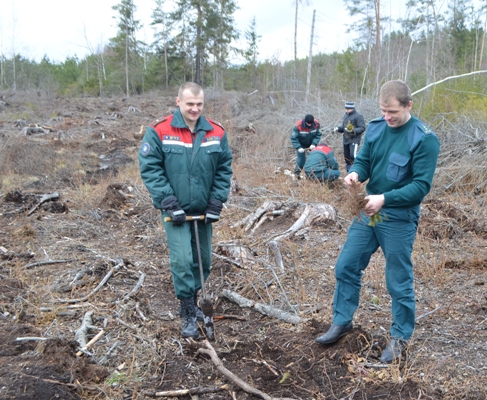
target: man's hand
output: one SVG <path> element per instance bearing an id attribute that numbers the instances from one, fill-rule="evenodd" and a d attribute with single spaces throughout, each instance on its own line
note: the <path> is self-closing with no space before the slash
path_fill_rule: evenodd
<path id="1" fill-rule="evenodd" d="M 349 129 L 345 127 L 345 131 L 348 133 L 352 133 L 353 131 L 353 129 Z"/>
<path id="2" fill-rule="evenodd" d="M 344 182 L 346 186 L 352 186 L 352 184 L 357 183 L 359 183 L 359 177 L 357 173 L 355 172 L 351 172 L 351 173 L 347 175 L 344 179 Z"/>
<path id="3" fill-rule="evenodd" d="M 180 206 L 176 196 L 172 195 L 163 200 L 161 204 L 162 208 L 167 212 L 173 223 L 173 226 L 180 226 L 186 222 L 186 215 L 184 211 Z"/>
<path id="4" fill-rule="evenodd" d="M 315 144 L 314 146 L 313 144 L 309 146 L 309 149 L 312 150 L 315 148 Z"/>
<path id="5" fill-rule="evenodd" d="M 384 196 L 383 194 L 379 195 L 370 195 L 365 197 L 365 200 L 369 200 L 368 201 L 364 208 L 364 213 L 369 217 L 373 215 L 379 211 L 383 206 L 385 201 Z"/>
<path id="6" fill-rule="evenodd" d="M 306 151 L 302 148 L 299 148 L 298 151 L 299 153 L 303 153 Z"/>
<path id="7" fill-rule="evenodd" d="M 215 222 L 219 220 L 220 219 L 220 215 L 223 205 L 221 201 L 215 199 L 211 199 L 208 203 L 207 208 L 205 212 L 205 222 L 206 224 Z"/>
<path id="8" fill-rule="evenodd" d="M 336 126 L 336 131 L 340 133 L 343 133 L 344 131 L 344 127 L 342 126 L 338 126 L 337 128 Z"/>

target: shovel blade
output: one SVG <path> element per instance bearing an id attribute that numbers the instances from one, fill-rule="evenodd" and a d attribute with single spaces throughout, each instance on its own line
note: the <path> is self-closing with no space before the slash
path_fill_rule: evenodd
<path id="1" fill-rule="evenodd" d="M 212 302 L 208 299 L 204 299 L 200 302 L 200 306 L 204 316 L 204 322 L 205 330 L 208 340 L 212 341 L 215 339 L 214 332 L 213 308 Z"/>

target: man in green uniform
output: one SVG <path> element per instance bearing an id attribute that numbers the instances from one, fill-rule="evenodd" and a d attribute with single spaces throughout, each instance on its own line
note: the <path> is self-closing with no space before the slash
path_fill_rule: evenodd
<path id="1" fill-rule="evenodd" d="M 307 158 L 303 168 L 308 179 L 323 182 L 331 182 L 337 179 L 340 175 L 339 166 L 332 149 L 325 143 L 321 142 L 312 150 Z"/>
<path id="2" fill-rule="evenodd" d="M 306 160 L 306 155 L 305 150 L 308 149 L 313 150 L 320 141 L 322 134 L 320 131 L 320 124 L 317 119 L 315 119 L 313 115 L 308 114 L 301 120 L 297 121 L 293 127 L 291 135 L 291 143 L 296 151 L 296 163 L 294 171 L 295 176 L 299 178 Z"/>
<path id="3" fill-rule="evenodd" d="M 365 206 L 360 219 L 355 218 L 349 229 L 347 238 L 335 266 L 336 283 L 333 307 L 333 323 L 327 332 L 315 340 L 323 345 L 333 343 L 352 329 L 353 315 L 359 304 L 362 274 L 369 262 L 371 256 L 380 246 L 385 256 L 385 271 L 386 285 L 392 300 L 392 325 L 390 329 L 391 339 L 381 356 L 381 362 L 390 363 L 404 354 L 406 347 L 415 327 L 415 305 L 413 268 L 411 256 L 419 219 L 420 204 L 431 188 L 440 146 L 437 136 L 418 119 L 411 115 L 412 99 L 409 87 L 401 80 L 385 82 L 380 91 L 379 102 L 383 117 L 370 122 L 363 146 L 344 181 L 347 186 L 367 181 L 366 189 L 368 202 Z M 378 212 L 382 221 L 370 224 L 371 219 Z"/>
<path id="4" fill-rule="evenodd" d="M 186 222 L 186 215 L 205 215 L 205 220 L 197 223 L 205 281 L 210 274 L 211 256 L 212 223 L 219 220 L 223 204 L 228 198 L 232 173 L 231 165 L 232 157 L 225 131 L 220 125 L 202 115 L 204 103 L 204 92 L 200 85 L 189 81 L 180 87 L 176 101 L 178 108 L 172 115 L 157 121 L 147 128 L 139 153 L 139 161 L 141 177 L 149 192 L 155 207 L 161 209 L 163 221 L 170 253 L 170 267 L 176 296 L 180 301 L 180 313 L 183 320 L 182 336 L 197 338 L 198 334 L 196 319 L 203 320 L 202 312 L 196 306 L 197 292 L 202 286 L 200 279 L 194 225 Z M 164 222 L 166 215 L 172 218 L 171 222 Z"/>

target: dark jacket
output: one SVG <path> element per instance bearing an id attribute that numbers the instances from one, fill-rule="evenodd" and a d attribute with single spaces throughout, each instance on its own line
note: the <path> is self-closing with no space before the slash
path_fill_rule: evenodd
<path id="1" fill-rule="evenodd" d="M 147 128 L 138 156 L 141 176 L 151 196 L 154 206 L 160 209 L 162 201 L 169 196 L 175 195 L 181 207 L 186 213 L 195 214 L 200 214 L 204 212 L 210 199 L 216 199 L 222 202 L 226 201 L 229 195 L 232 172 L 231 166 L 232 156 L 225 131 L 220 125 L 202 116 L 198 120 L 193 135 L 186 125 L 179 110 L 175 113 L 155 123 Z"/>
<path id="2" fill-rule="evenodd" d="M 318 145 L 321 139 L 320 125 L 317 119 L 315 119 L 311 127 L 306 126 L 304 119 L 297 122 L 293 128 L 291 138 L 291 142 L 293 146 L 296 150 L 300 148 L 308 148 L 312 145 Z"/>
<path id="3" fill-rule="evenodd" d="M 366 128 L 364 117 L 358 112 L 354 109 L 350 114 L 345 113 L 342 125 L 338 126 L 338 132 L 343 132 L 343 144 L 345 145 L 355 143 L 360 144 L 362 134 L 365 132 Z M 353 132 L 349 133 L 345 131 L 345 128 L 350 121 L 353 126 Z"/>

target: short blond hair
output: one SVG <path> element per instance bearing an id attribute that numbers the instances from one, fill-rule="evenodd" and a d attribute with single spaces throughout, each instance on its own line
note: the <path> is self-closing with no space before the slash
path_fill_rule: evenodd
<path id="1" fill-rule="evenodd" d="M 383 84 L 380 90 L 379 97 L 379 102 L 382 103 L 387 104 L 393 99 L 397 99 L 401 106 L 407 107 L 412 100 L 411 92 L 409 86 L 404 82 L 400 80 L 392 80 Z"/>
<path id="2" fill-rule="evenodd" d="M 190 90 L 190 92 L 194 95 L 198 95 L 203 92 L 203 88 L 198 84 L 194 82 L 186 82 L 181 85 L 178 92 L 178 97 L 181 98 L 185 90 Z"/>

